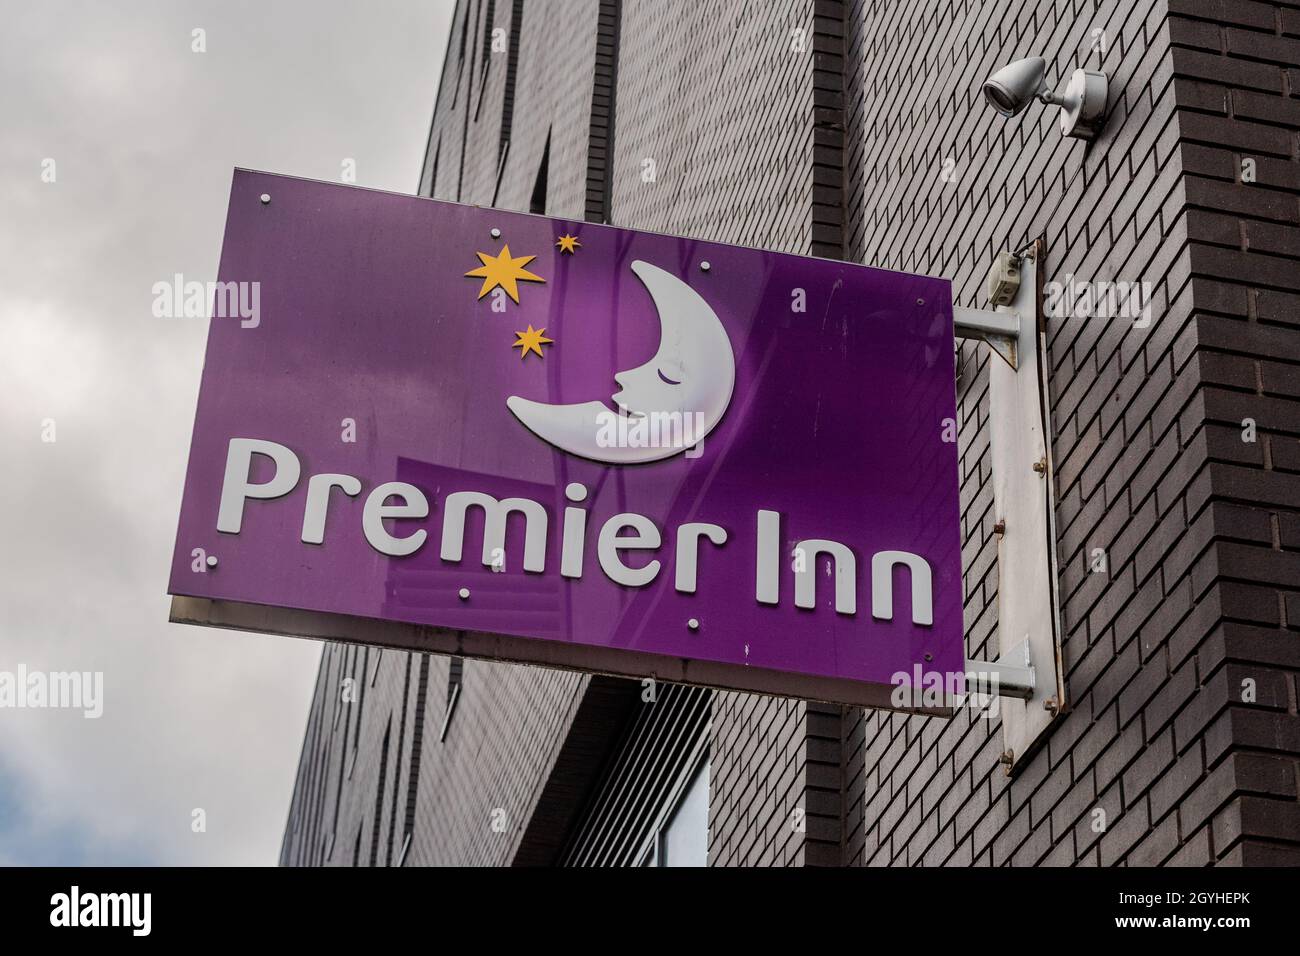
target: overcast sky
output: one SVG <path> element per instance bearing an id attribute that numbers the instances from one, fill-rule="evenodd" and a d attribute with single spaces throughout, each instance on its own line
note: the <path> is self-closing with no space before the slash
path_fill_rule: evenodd
<path id="1" fill-rule="evenodd" d="M 168 624 L 166 587 L 208 320 L 153 318 L 151 286 L 176 274 L 205 283 L 215 279 L 232 168 L 238 166 L 335 181 L 352 158 L 357 184 L 412 193 L 417 185 L 452 8 L 452 0 L 71 2 L 0 0 L 0 465 L 0 671 L 103 671 L 103 716 L 86 720 L 79 711 L 0 708 L 0 864 L 275 864 L 321 648 L 312 642 Z M 206 833 L 191 832 L 195 808 L 206 811 Z M 196 28 L 203 30 L 206 52 L 194 52 Z"/>

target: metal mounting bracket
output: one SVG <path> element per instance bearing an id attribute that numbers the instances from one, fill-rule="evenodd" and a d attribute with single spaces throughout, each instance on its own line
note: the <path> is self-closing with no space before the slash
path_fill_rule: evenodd
<path id="1" fill-rule="evenodd" d="M 1020 286 L 1011 304 L 993 311 L 954 308 L 955 335 L 985 341 L 1005 361 L 989 363 L 990 438 L 995 526 L 998 536 L 998 659 L 994 662 L 967 661 L 969 690 L 1007 697 L 1001 708 L 1004 762 L 1010 773 L 1045 742 L 1048 729 L 1067 710 L 1062 660 L 1054 508 L 1055 497 L 1051 451 L 1046 349 L 1041 303 L 1041 240 L 1020 253 Z"/>
<path id="2" fill-rule="evenodd" d="M 985 341 L 993 351 L 1005 360 L 1013 370 L 1017 368 L 1017 349 L 1021 321 L 1019 313 L 1012 311 L 997 311 L 954 307 L 954 333 L 956 337 Z"/>
<path id="3" fill-rule="evenodd" d="M 1030 643 L 1027 637 L 1011 652 L 1002 654 L 997 661 L 986 661 L 966 660 L 965 665 L 968 692 L 1029 700 L 1033 698 L 1036 687 L 1036 674 L 1033 665 Z"/>

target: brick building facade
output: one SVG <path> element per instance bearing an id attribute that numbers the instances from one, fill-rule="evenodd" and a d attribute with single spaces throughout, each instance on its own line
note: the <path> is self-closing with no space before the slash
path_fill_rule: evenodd
<path id="1" fill-rule="evenodd" d="M 1150 322 L 1072 316 L 1047 319 L 1067 710 L 1038 752 L 1007 776 L 998 723 L 962 711 L 949 720 L 694 688 L 663 688 L 647 703 L 639 682 L 349 645 L 325 647 L 280 861 L 289 865 L 637 863 L 655 862 L 665 822 L 704 765 L 710 865 L 1300 864 L 1300 17 L 1297 0 L 774 0 L 770 3 L 603 0 L 459 0 L 430 135 L 420 194 L 949 277 L 959 305 L 983 307 L 983 278 L 995 254 L 1042 238 L 1046 280 L 1149 282 Z M 990 475 L 987 347 L 961 346 L 958 388 L 968 657 L 997 657 L 997 569 Z M 1092 143 L 1061 137 L 1054 110 L 1035 107 L 1008 121 L 986 106 L 979 87 L 1002 64 L 1045 55 L 1052 84 L 1082 65 L 1110 75 L 1109 119 Z"/>

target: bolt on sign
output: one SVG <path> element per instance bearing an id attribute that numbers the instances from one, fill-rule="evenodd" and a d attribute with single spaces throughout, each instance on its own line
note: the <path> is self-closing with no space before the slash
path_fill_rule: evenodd
<path id="1" fill-rule="evenodd" d="M 257 282 L 261 321 L 212 320 L 170 579 L 173 621 L 360 642 L 883 707 L 895 685 L 948 684 L 964 670 L 952 303 L 947 280 L 541 216 L 521 214 L 240 170 L 234 176 L 219 275 L 221 283 Z"/>

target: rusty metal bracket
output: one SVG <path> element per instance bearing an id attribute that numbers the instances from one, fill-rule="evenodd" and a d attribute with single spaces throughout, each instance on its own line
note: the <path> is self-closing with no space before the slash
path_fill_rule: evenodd
<path id="1" fill-rule="evenodd" d="M 957 338 L 985 341 L 995 353 L 1002 357 L 1013 370 L 1017 368 L 1017 352 L 1021 321 L 1020 314 L 1011 310 L 997 311 L 954 307 L 954 333 Z"/>
<path id="2" fill-rule="evenodd" d="M 1062 661 L 1054 508 L 1054 490 L 1044 321 L 1041 308 L 1041 240 L 1015 254 L 1020 262 L 1020 284 L 1013 301 L 995 311 L 954 309 L 955 335 L 984 341 L 1006 361 L 989 364 L 990 440 L 999 572 L 999 659 L 995 662 L 967 662 L 968 680 L 973 689 L 979 682 L 969 674 L 992 674 L 996 693 L 1007 698 L 1002 707 L 1003 752 L 1011 772 L 1042 745 L 1052 724 L 1068 709 Z"/>

